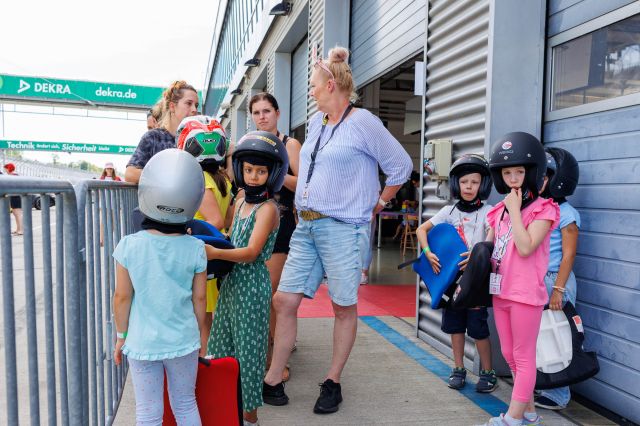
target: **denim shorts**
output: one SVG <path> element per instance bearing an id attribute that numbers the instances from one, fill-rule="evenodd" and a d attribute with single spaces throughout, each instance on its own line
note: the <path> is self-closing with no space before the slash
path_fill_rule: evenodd
<path id="1" fill-rule="evenodd" d="M 301 293 L 308 298 L 313 298 L 325 274 L 327 275 L 329 297 L 335 304 L 342 306 L 350 306 L 356 304 L 365 250 L 369 249 L 369 234 L 370 224 L 356 225 L 338 221 L 328 217 L 315 220 L 307 221 L 299 217 L 299 222 L 291 238 L 289 254 L 285 264 L 279 284 L 278 291 L 290 293 Z"/>

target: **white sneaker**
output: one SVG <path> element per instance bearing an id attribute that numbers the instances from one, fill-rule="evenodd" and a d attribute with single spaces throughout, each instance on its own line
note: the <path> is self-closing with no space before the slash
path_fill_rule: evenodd
<path id="1" fill-rule="evenodd" d="M 501 414 L 497 417 L 492 417 L 488 422 L 481 425 L 475 425 L 478 426 L 510 426 L 510 423 L 504 418 L 504 414 Z"/>

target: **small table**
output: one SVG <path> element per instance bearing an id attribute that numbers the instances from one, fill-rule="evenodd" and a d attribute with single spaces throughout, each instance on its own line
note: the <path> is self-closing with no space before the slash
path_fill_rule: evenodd
<path id="1" fill-rule="evenodd" d="M 406 213 L 398 211 L 380 211 L 378 214 L 378 232 L 377 248 L 381 248 L 381 223 L 383 219 L 395 219 L 402 218 Z M 408 214 L 413 214 L 412 212 Z"/>

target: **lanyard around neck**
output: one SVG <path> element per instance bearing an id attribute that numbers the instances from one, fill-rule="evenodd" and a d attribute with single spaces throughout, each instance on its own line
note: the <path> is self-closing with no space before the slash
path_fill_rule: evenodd
<path id="1" fill-rule="evenodd" d="M 504 207 L 497 225 L 497 227 L 495 239 L 497 242 L 497 240 L 500 236 L 500 232 L 501 224 L 507 211 L 507 207 Z M 499 259 L 496 259 L 496 274 L 499 273 L 500 265 L 501 267 L 502 258 L 504 255 L 504 251 L 503 254 Z M 508 229 L 506 235 L 508 235 L 511 229 L 511 219 L 509 222 L 509 231 Z M 506 245 L 509 242 L 505 242 L 505 246 L 504 250 L 506 253 Z"/>
<path id="2" fill-rule="evenodd" d="M 323 133 L 328 122 L 328 114 L 323 117 L 323 122 L 321 130 L 311 155 L 311 162 L 309 166 L 306 184 L 309 184 L 315 165 L 315 163 L 321 140 Z M 354 105 L 349 104 L 342 116 L 340 120 L 334 127 L 325 145 L 329 142 L 338 128 L 352 109 Z"/>

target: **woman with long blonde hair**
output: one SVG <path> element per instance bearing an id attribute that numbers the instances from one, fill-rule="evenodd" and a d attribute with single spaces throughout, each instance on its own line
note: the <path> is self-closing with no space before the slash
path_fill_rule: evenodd
<path id="1" fill-rule="evenodd" d="M 176 147 L 175 136 L 179 124 L 185 117 L 197 115 L 199 105 L 198 94 L 195 88 L 184 81 L 174 81 L 164 92 L 161 101 L 162 114 L 157 128 L 150 129 L 142 137 L 134 153 L 131 157 L 125 171 L 125 178 L 126 182 L 138 183 L 142 170 L 151 157 L 163 150 Z"/>

